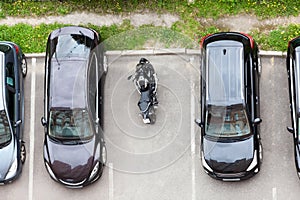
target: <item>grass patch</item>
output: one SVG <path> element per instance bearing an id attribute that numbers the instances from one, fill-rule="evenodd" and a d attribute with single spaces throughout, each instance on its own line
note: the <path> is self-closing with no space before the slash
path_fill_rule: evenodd
<path id="1" fill-rule="evenodd" d="M 190 18 L 196 19 L 198 17 L 208 18 L 206 17 L 218 18 L 227 15 L 233 15 L 241 13 L 245 13 L 254 14 L 263 18 L 282 16 L 299 15 L 300 1 L 290 0 L 281 1 L 269 0 L 217 0 L 213 1 L 209 0 L 194 0 L 194 3 L 189 4 L 187 0 L 118 0 L 72 0 L 64 1 L 54 0 L 50 1 L 14 0 L 0 2 L 0 17 L 11 16 L 18 16 L 22 17 L 27 16 L 37 16 L 60 15 L 66 14 L 77 11 L 80 12 L 91 12 L 100 14 L 111 13 L 119 14 L 131 12 L 144 12 L 148 10 L 160 13 L 169 12 L 180 15 L 183 19 Z"/>
<path id="2" fill-rule="evenodd" d="M 24 52 L 27 53 L 40 52 L 44 52 L 47 40 L 48 34 L 53 30 L 60 27 L 65 26 L 61 24 L 55 24 L 47 25 L 43 24 L 34 27 L 26 24 L 21 23 L 14 26 L 8 26 L 4 25 L 0 26 L 0 40 L 7 41 L 12 41 L 20 45 Z"/>
<path id="3" fill-rule="evenodd" d="M 193 28 L 193 32 L 185 32 L 187 24 L 174 24 L 171 29 L 163 27 L 155 27 L 152 25 L 144 25 L 137 29 L 132 26 L 128 20 L 124 20 L 121 25 L 103 26 L 101 27 L 90 24 L 85 26 L 93 29 L 99 32 L 108 50 L 123 50 L 134 49 L 161 48 L 199 48 L 198 45 L 200 40 L 203 36 L 221 31 L 216 27 L 213 26 L 204 28 Z M 33 26 L 25 24 L 19 24 L 12 26 L 0 25 L 0 40 L 5 41 L 12 41 L 20 45 L 25 53 L 34 53 L 45 52 L 46 44 L 49 33 L 58 28 L 70 25 L 68 24 L 42 24 L 37 26 Z M 260 49 L 265 50 L 286 51 L 288 41 L 300 35 L 300 24 L 292 24 L 288 26 L 281 26 L 271 31 L 262 33 L 261 31 L 255 30 L 250 33 L 259 45 Z"/>
<path id="4" fill-rule="evenodd" d="M 11 16 L 25 17 L 32 16 L 64 15 L 74 12 L 94 12 L 100 14 L 112 13 L 117 14 L 122 14 L 130 12 L 137 12 L 141 13 L 151 11 L 158 13 L 163 13 L 168 12 L 179 15 L 181 20 L 174 23 L 170 29 L 148 25 L 141 26 L 139 29 L 135 29 L 129 20 L 124 20 L 121 25 L 102 26 L 101 27 L 90 24 L 86 26 L 94 29 L 101 34 L 103 40 L 110 38 L 106 41 L 108 49 L 135 49 L 158 45 L 167 48 L 185 47 L 188 48 L 193 46 L 195 41 L 197 44 L 204 35 L 221 31 L 229 31 L 224 28 L 217 27 L 213 25 L 203 25 L 199 22 L 199 18 L 219 18 L 223 16 L 244 13 L 253 14 L 262 18 L 269 18 L 281 16 L 299 15 L 300 1 L 290 0 L 281 1 L 261 0 L 218 0 L 214 1 L 202 0 L 194 0 L 194 3 L 189 4 L 187 0 L 155 0 L 151 1 L 145 0 L 79 0 L 60 1 L 56 0 L 50 1 L 12 0 L 10 1 L 0 2 L 0 17 Z M 25 24 L 18 24 L 14 26 L 0 26 L 0 40 L 6 40 L 18 43 L 26 53 L 39 52 L 44 52 L 48 34 L 55 29 L 65 26 L 67 24 L 42 24 L 38 26 L 32 26 Z M 292 38 L 299 35 L 300 25 L 293 24 L 286 27 L 266 27 L 256 30 L 251 33 L 259 45 L 261 49 L 285 51 L 288 41 Z"/>
<path id="5" fill-rule="evenodd" d="M 264 50 L 285 51 L 287 50 L 288 41 L 300 35 L 300 25 L 298 24 L 291 24 L 288 26 L 281 26 L 276 29 L 269 31 L 271 32 L 265 33 L 260 33 L 262 32 L 256 30 L 251 33 L 251 34 L 254 38 L 260 47 L 260 48 Z"/>
<path id="6" fill-rule="evenodd" d="M 101 27 L 90 24 L 85 26 L 86 27 L 91 28 L 99 32 L 108 50 L 142 49 L 144 49 L 159 44 L 159 48 L 188 48 L 197 47 L 194 44 L 194 40 L 180 33 L 170 29 L 162 27 L 155 27 L 152 25 L 145 25 L 137 29 L 132 26 L 128 20 L 124 20 L 121 25 L 103 26 Z M 12 41 L 20 45 L 25 53 L 36 53 L 45 52 L 48 35 L 54 30 L 71 24 L 42 24 L 37 26 L 33 26 L 21 23 L 13 26 L 0 25 L 0 40 L 5 41 Z"/>
<path id="7" fill-rule="evenodd" d="M 185 35 L 167 28 L 163 27 L 155 27 L 151 25 L 146 25 L 148 26 L 143 26 L 137 29 L 134 29 L 127 31 L 121 33 L 113 36 L 104 41 L 104 44 L 107 50 L 129 50 L 146 49 L 150 49 L 157 48 L 155 49 L 164 48 L 199 48 L 198 44 L 193 40 Z"/>

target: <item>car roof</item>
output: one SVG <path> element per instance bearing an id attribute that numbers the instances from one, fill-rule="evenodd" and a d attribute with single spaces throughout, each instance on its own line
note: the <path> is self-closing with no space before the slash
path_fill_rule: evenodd
<path id="1" fill-rule="evenodd" d="M 5 55 L 4 53 L 0 51 L 0 96 L 1 94 L 0 101 L 0 110 L 4 110 L 4 102 L 5 96 L 4 92 L 6 91 L 3 90 L 5 85 L 5 77 L 4 73 L 5 61 Z"/>
<path id="2" fill-rule="evenodd" d="M 229 105 L 240 104 L 244 102 L 243 84 L 244 76 L 244 51 L 243 44 L 240 42 L 232 40 L 219 40 L 211 43 L 207 44 L 206 51 L 206 83 L 208 84 L 206 98 L 207 103 L 211 105 Z"/>
<path id="3" fill-rule="evenodd" d="M 50 78 L 50 99 L 49 101 L 50 107 L 71 108 L 86 108 L 86 90 L 87 80 L 86 76 L 87 72 L 87 59 L 82 59 L 80 60 L 72 60 L 62 61 L 56 62 L 58 61 L 52 61 L 52 64 Z"/>

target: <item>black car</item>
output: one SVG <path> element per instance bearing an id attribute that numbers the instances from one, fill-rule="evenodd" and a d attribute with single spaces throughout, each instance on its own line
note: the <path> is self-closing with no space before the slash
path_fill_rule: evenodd
<path id="1" fill-rule="evenodd" d="M 16 44 L 11 42 L 0 42 L 0 156 L 1 160 L 0 165 L 0 184 L 4 184 L 9 183 L 17 178 L 21 173 L 23 164 L 26 158 L 26 152 L 23 140 L 24 124 L 24 86 L 23 79 L 27 73 L 27 64 L 25 56 L 22 52 L 21 48 Z"/>
<path id="2" fill-rule="evenodd" d="M 294 137 L 294 154 L 296 167 L 299 179 L 300 177 L 300 134 L 299 130 L 300 110 L 300 91 L 299 93 L 300 86 L 299 81 L 300 83 L 300 37 L 297 37 L 290 41 L 289 41 L 287 53 L 287 57 L 286 64 L 288 77 L 289 91 L 290 105 L 291 115 L 292 127 L 287 127 L 287 130 L 292 133 L 293 133 Z"/>
<path id="3" fill-rule="evenodd" d="M 262 155 L 262 147 L 259 134 L 260 133 L 259 124 L 261 122 L 259 106 L 259 79 L 261 69 L 258 54 L 258 47 L 254 40 L 249 36 L 245 34 L 234 32 L 223 32 L 205 36 L 201 41 L 201 119 L 197 119 L 196 122 L 201 128 L 201 150 L 202 164 L 206 173 L 216 179 L 227 181 L 237 181 L 249 178 L 259 172 Z"/>
<path id="4" fill-rule="evenodd" d="M 54 30 L 48 37 L 45 62 L 44 97 L 44 115 L 41 120 L 43 126 L 45 131 L 44 146 L 44 160 L 46 168 L 52 179 L 69 187 L 77 188 L 85 186 L 97 180 L 102 174 L 106 160 L 106 150 L 103 131 L 103 103 L 104 87 L 106 70 L 103 64 L 103 49 L 100 44 L 100 37 L 96 31 L 82 27 L 70 26 Z"/>

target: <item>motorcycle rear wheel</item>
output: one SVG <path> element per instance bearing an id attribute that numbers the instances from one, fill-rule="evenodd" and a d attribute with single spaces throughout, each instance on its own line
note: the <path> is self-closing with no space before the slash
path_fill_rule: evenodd
<path id="1" fill-rule="evenodd" d="M 149 115 L 150 123 L 153 124 L 156 122 L 156 116 L 155 111 L 153 106 L 150 106 L 149 109 Z"/>

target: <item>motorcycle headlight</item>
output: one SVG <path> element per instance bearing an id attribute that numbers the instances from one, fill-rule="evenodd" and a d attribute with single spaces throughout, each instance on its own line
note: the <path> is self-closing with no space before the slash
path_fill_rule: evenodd
<path id="1" fill-rule="evenodd" d="M 47 162 L 45 162 L 46 167 L 48 172 L 53 179 L 57 181 L 57 179 L 53 172 L 51 168 Z"/>
<path id="2" fill-rule="evenodd" d="M 208 170 L 208 171 L 213 172 L 213 171 L 209 165 L 207 163 L 204 157 L 204 153 L 202 151 L 202 155 L 201 158 L 203 167 Z"/>
<path id="3" fill-rule="evenodd" d="M 97 162 L 93 169 L 89 178 L 89 180 L 92 180 L 96 175 L 99 169 L 99 164 L 100 166 L 99 161 L 97 161 Z"/>
<path id="4" fill-rule="evenodd" d="M 18 160 L 16 159 L 15 158 L 6 176 L 6 179 L 9 179 L 15 176 L 17 171 L 18 164 Z"/>
<path id="5" fill-rule="evenodd" d="M 246 171 L 249 171 L 253 169 L 253 168 L 257 166 L 258 162 L 257 157 L 257 152 L 255 149 L 254 154 L 254 156 L 252 161 L 250 165 L 249 166 Z"/>

